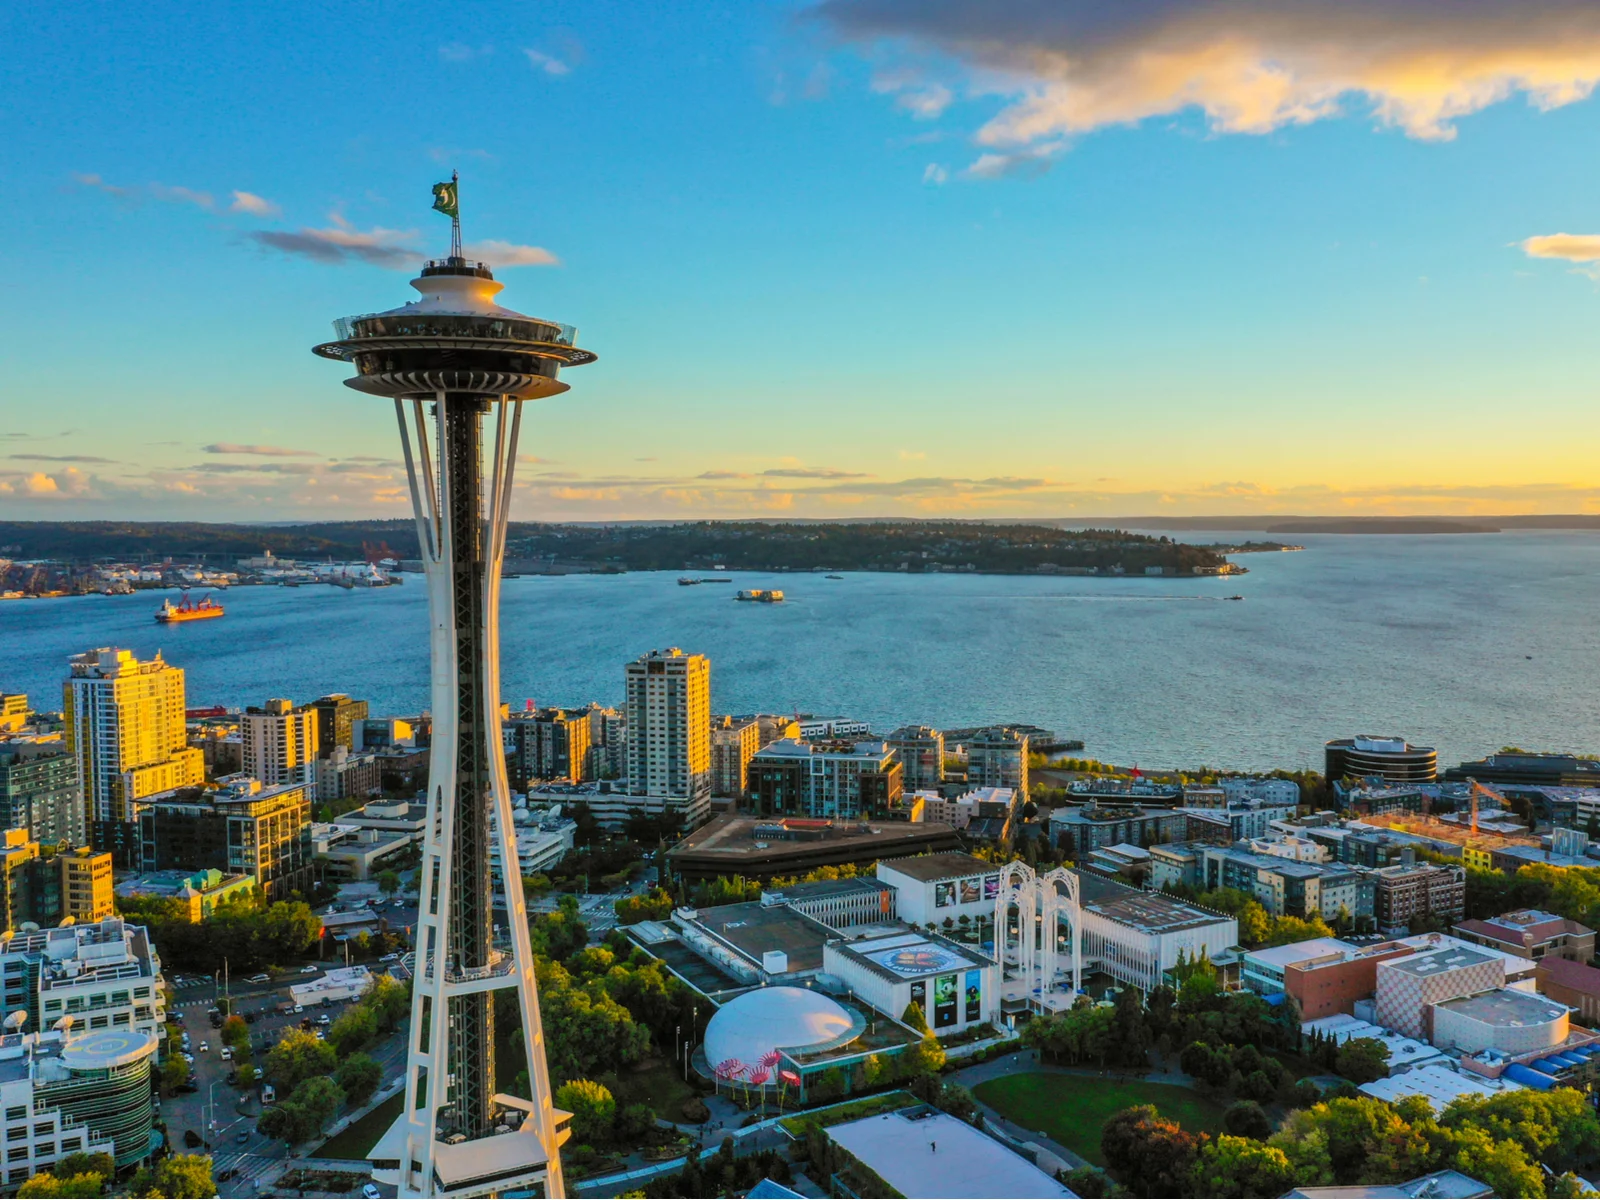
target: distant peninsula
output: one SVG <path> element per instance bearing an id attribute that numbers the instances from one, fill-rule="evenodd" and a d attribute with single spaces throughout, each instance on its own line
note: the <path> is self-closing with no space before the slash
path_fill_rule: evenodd
<path id="1" fill-rule="evenodd" d="M 1105 529 L 1068 529 L 1046 524 L 889 520 L 849 522 L 534 523 L 513 521 L 508 535 L 507 570 L 522 573 L 611 572 L 656 570 L 839 571 L 1127 576 L 1162 575 L 1187 576 L 1244 573 L 1217 549 L 1178 542 L 1169 537 Z M 411 520 L 285 524 L 170 522 L 0 522 L 0 560 L 81 564 L 112 561 L 188 561 L 221 567 L 268 552 L 280 559 L 416 559 L 416 526 Z"/>

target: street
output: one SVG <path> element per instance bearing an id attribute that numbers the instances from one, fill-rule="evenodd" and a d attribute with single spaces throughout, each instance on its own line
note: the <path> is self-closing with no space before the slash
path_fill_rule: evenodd
<path id="1" fill-rule="evenodd" d="M 260 1111 L 260 1084 L 242 1090 L 226 1082 L 233 1063 L 221 1058 L 220 1030 L 211 1026 L 206 1013 L 215 1004 L 220 988 L 208 980 L 175 989 L 169 1021 L 188 1032 L 194 1060 L 190 1076 L 198 1091 L 161 1097 L 161 1113 L 175 1152 L 204 1152 L 185 1145 L 184 1134 L 190 1130 L 209 1142 L 219 1194 L 224 1197 L 256 1197 L 259 1177 L 289 1153 L 284 1143 L 264 1137 L 255 1130 Z M 286 969 L 267 983 L 237 983 L 228 988 L 238 1015 L 256 1014 L 256 1023 L 249 1025 L 253 1059 L 258 1068 L 286 1031 L 306 1017 L 328 1016 L 331 1024 L 354 1000 L 307 1008 L 300 1014 L 277 1012 L 276 1005 L 287 997 L 289 984 L 314 980 L 322 971 L 315 974 Z M 395 1034 L 368 1051 L 382 1066 L 386 1080 L 403 1069 L 405 1040 L 403 1032 Z"/>

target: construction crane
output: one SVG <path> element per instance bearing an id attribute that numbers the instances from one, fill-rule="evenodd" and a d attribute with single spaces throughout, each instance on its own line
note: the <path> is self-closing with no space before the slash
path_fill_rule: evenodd
<path id="1" fill-rule="evenodd" d="M 1479 831 L 1479 796 L 1484 796 L 1495 802 L 1500 809 L 1505 810 L 1510 807 L 1505 797 L 1492 789 L 1480 783 L 1474 778 L 1468 777 L 1470 796 L 1470 831 L 1475 837 Z"/>

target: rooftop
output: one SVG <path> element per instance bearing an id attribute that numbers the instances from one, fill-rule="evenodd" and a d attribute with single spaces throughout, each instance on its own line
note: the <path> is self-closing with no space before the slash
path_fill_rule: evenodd
<path id="1" fill-rule="evenodd" d="M 1459 944 L 1448 947 L 1424 952 L 1379 964 L 1382 970 L 1397 971 L 1420 978 L 1425 978 L 1498 960 L 1498 956 Z"/>
<path id="2" fill-rule="evenodd" d="M 771 818 L 732 813 L 718 817 L 691 833 L 667 852 L 668 861 L 681 870 L 696 873 L 769 875 L 789 873 L 801 862 L 869 861 L 874 858 L 957 847 L 962 843 L 959 834 L 948 824 Z"/>
<path id="3" fill-rule="evenodd" d="M 1569 1011 L 1566 1005 L 1542 996 L 1513 989 L 1501 989 L 1446 1001 L 1436 1006 L 1483 1023 L 1503 1027 L 1520 1027 L 1546 1024 L 1566 1017 Z"/>
<path id="4" fill-rule="evenodd" d="M 1563 958 L 1548 956 L 1540 961 L 1538 969 L 1542 977 L 1550 979 L 1558 985 L 1594 995 L 1600 995 L 1600 969 Z"/>
<path id="5" fill-rule="evenodd" d="M 1286 967 L 1291 964 L 1358 949 L 1350 943 L 1334 938 L 1316 938 L 1300 942 L 1250 951 L 1245 955 L 1249 959 L 1269 966 Z"/>
<path id="6" fill-rule="evenodd" d="M 879 866 L 920 882 L 933 882 L 997 871 L 994 864 L 962 852 L 947 852 L 883 860 Z"/>
<path id="7" fill-rule="evenodd" d="M 1367 1095 L 1393 1103 L 1417 1094 L 1427 1099 L 1436 1112 L 1440 1112 L 1453 1101 L 1465 1096 L 1493 1096 L 1513 1088 L 1464 1072 L 1459 1072 L 1441 1063 L 1431 1063 L 1416 1069 L 1361 1085 L 1360 1090 Z"/>
<path id="8" fill-rule="evenodd" d="M 863 938 L 852 943 L 833 939 L 829 948 L 884 978 L 894 982 L 922 978 L 972 967 L 982 968 L 992 965 L 992 960 L 980 953 L 939 936 L 905 931 L 884 936 Z"/>
<path id="9" fill-rule="evenodd" d="M 1146 933 L 1169 933 L 1232 921 L 1234 918 L 1211 912 L 1164 894 L 1145 892 L 1090 874 L 1079 872 L 1082 909 Z"/>
<path id="10" fill-rule="evenodd" d="M 678 910 L 684 917 L 730 945 L 756 965 L 767 951 L 781 951 L 788 955 L 788 973 L 816 972 L 822 969 L 824 943 L 837 934 L 827 926 L 787 906 L 768 906 L 757 901 L 696 910 Z"/>
<path id="11" fill-rule="evenodd" d="M 831 1126 L 826 1134 L 902 1195 L 930 1200 L 999 1197 L 1072 1197 L 1071 1191 L 1024 1158 L 969 1125 L 949 1115 L 923 1106 Z"/>

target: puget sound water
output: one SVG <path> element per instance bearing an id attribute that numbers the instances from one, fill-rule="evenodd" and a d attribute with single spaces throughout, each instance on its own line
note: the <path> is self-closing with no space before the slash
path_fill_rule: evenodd
<path id="1" fill-rule="evenodd" d="M 1071 578 L 941 575 L 733 573 L 736 582 L 679 587 L 674 573 L 518 578 L 503 586 L 503 683 L 509 704 L 620 703 L 623 662 L 655 647 L 675 645 L 711 656 L 714 712 L 803 711 L 868 719 L 879 732 L 912 722 L 950 728 L 1012 719 L 1085 740 L 1088 756 L 1151 767 L 1320 768 L 1323 741 L 1360 732 L 1399 734 L 1439 749 L 1441 765 L 1515 746 L 1600 753 L 1600 534 L 1562 531 L 1440 536 L 1306 536 L 1304 552 L 1239 556 L 1249 575 L 1221 579 Z M 96 646 L 118 645 L 186 668 L 190 706 L 258 704 L 278 695 L 302 702 L 336 690 L 371 700 L 375 716 L 417 713 L 427 701 L 426 597 L 419 576 L 399 587 L 348 591 L 328 586 L 236 588 L 222 595 L 225 618 L 164 628 L 152 616 L 167 593 L 0 602 L 0 691 L 28 691 L 37 707 L 57 709 L 68 656 Z M 790 599 L 777 605 L 734 602 L 737 587 L 781 587 Z M 1185 540 L 1243 540 L 1251 535 L 1206 533 Z"/>

